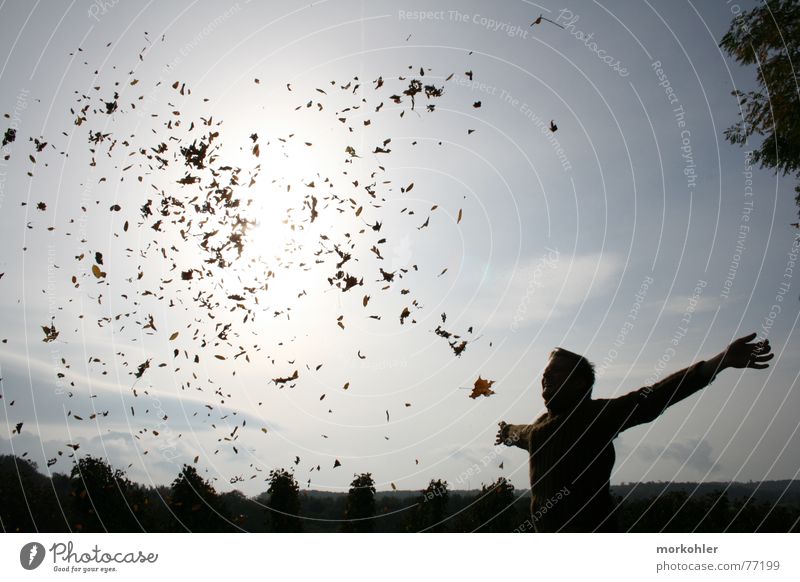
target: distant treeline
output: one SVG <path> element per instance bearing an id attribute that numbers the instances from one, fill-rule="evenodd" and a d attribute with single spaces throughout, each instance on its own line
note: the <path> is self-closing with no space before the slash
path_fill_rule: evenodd
<path id="1" fill-rule="evenodd" d="M 283 468 L 269 472 L 267 491 L 250 498 L 238 491 L 220 493 L 191 466 L 185 464 L 170 486 L 148 487 L 130 481 L 123 471 L 112 468 L 103 460 L 88 456 L 77 461 L 69 474 L 43 475 L 32 461 L 9 455 L 0 455 L 0 527 L 6 532 L 354 532 L 507 532 L 530 531 L 530 496 L 528 490 L 517 490 L 503 478 L 474 491 L 450 490 L 446 481 L 432 480 L 424 491 L 376 492 L 371 473 L 355 475 L 348 492 L 301 491 L 293 474 Z M 617 520 L 623 532 L 797 532 L 800 519 L 800 481 L 772 481 L 753 483 L 637 483 L 612 487 L 617 500 Z"/>

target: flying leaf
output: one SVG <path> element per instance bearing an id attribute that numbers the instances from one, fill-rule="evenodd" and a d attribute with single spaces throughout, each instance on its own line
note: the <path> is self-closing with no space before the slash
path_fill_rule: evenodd
<path id="1" fill-rule="evenodd" d="M 468 396 L 473 399 L 477 398 L 480 396 L 489 396 L 496 393 L 489 388 L 496 382 L 492 380 L 483 379 L 480 375 L 479 377 L 475 382 L 471 394 Z"/>
<path id="2" fill-rule="evenodd" d="M 142 376 L 145 372 L 150 366 L 150 359 L 149 359 L 144 362 L 138 366 L 137 370 L 134 374 L 137 379 L 141 378 Z"/>
<path id="3" fill-rule="evenodd" d="M 54 323 L 52 323 L 51 326 L 41 326 L 44 332 L 45 336 L 43 342 L 47 343 L 53 341 L 58 337 L 59 333 L 56 329 Z"/>

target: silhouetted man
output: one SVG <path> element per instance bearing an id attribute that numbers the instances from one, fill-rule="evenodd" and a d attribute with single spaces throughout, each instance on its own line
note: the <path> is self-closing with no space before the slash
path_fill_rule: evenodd
<path id="1" fill-rule="evenodd" d="M 547 411 L 531 425 L 511 425 L 500 421 L 496 444 L 515 445 L 529 452 L 529 469 L 532 494 L 530 527 L 522 528 L 545 532 L 568 531 L 615 531 L 614 505 L 610 491 L 610 476 L 615 460 L 613 441 L 619 433 L 634 426 L 653 421 L 669 406 L 695 393 L 710 383 L 720 371 L 728 367 L 764 369 L 768 366 L 765 362 L 773 357 L 768 340 L 760 343 L 749 343 L 756 337 L 755 333 L 734 341 L 723 352 L 708 360 L 698 362 L 649 386 L 612 399 L 591 399 L 591 393 L 595 378 L 593 365 L 584 357 L 558 347 L 550 355 L 549 362 L 542 375 L 542 393 Z"/>

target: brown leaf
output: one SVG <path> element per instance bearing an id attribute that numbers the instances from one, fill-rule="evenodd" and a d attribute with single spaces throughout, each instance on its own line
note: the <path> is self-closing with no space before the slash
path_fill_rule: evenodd
<path id="1" fill-rule="evenodd" d="M 56 329 L 54 323 L 49 326 L 41 326 L 44 332 L 45 336 L 43 342 L 47 343 L 53 341 L 58 337 L 59 333 Z"/>
<path id="2" fill-rule="evenodd" d="M 469 397 L 473 399 L 477 398 L 480 396 L 489 396 L 496 393 L 489 388 L 496 382 L 492 380 L 484 379 L 480 377 L 475 381 L 474 387 Z"/>
<path id="3" fill-rule="evenodd" d="M 280 378 L 282 377 L 277 378 L 273 378 L 272 381 L 276 384 L 284 384 L 293 380 L 295 380 L 299 377 L 299 373 L 296 369 L 293 374 L 291 375 L 292 376 Z"/>

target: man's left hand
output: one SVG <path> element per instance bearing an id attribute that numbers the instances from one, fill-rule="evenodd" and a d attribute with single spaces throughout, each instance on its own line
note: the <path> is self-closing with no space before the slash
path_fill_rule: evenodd
<path id="1" fill-rule="evenodd" d="M 753 333 L 749 335 L 738 339 L 729 345 L 723 354 L 722 359 L 723 367 L 764 369 L 768 367 L 767 361 L 774 357 L 768 340 L 764 340 L 760 342 L 751 342 L 755 338 L 757 334 Z"/>

